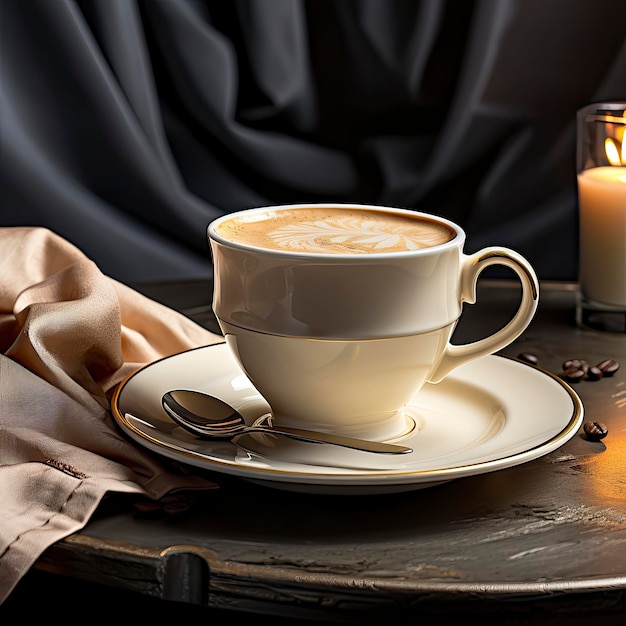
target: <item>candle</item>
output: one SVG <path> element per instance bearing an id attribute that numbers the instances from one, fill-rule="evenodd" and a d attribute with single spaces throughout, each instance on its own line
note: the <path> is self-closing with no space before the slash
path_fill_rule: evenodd
<path id="1" fill-rule="evenodd" d="M 580 257 L 579 278 L 581 292 L 587 300 L 601 304 L 619 307 L 626 307 L 626 167 L 609 165 L 582 170 L 578 175 L 578 183 L 580 230 Z"/>

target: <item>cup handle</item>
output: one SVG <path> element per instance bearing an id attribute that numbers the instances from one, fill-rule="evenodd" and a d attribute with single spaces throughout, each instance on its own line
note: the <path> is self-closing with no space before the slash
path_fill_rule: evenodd
<path id="1" fill-rule="evenodd" d="M 492 265 L 502 265 L 510 268 L 517 274 L 522 288 L 520 305 L 514 317 L 502 328 L 486 338 L 462 345 L 448 344 L 439 363 L 428 378 L 429 382 L 436 383 L 441 381 L 453 370 L 465 363 L 494 353 L 513 342 L 528 327 L 537 309 L 539 293 L 539 285 L 537 277 L 532 267 L 522 256 L 510 249 L 499 247 L 489 247 L 471 255 L 463 255 L 461 270 L 461 302 L 476 303 L 476 290 L 478 277 L 483 270 Z"/>

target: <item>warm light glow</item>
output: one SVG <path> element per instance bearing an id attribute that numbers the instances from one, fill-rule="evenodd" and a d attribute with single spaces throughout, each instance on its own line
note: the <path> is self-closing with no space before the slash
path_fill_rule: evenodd
<path id="1" fill-rule="evenodd" d="M 605 139 L 605 150 L 607 158 L 610 164 L 614 166 L 622 165 L 623 154 L 622 150 L 622 156 L 620 159 L 620 152 L 616 140 L 609 137 Z"/>
<path id="2" fill-rule="evenodd" d="M 608 118 L 612 123 L 608 124 L 607 128 L 612 136 L 605 139 L 605 152 L 610 165 L 615 166 L 626 165 L 626 141 L 624 141 L 626 129 L 626 124 L 619 123 L 619 118 L 626 119 L 626 109 L 621 111 L 621 115 L 617 112 L 613 113 L 613 118 Z"/>

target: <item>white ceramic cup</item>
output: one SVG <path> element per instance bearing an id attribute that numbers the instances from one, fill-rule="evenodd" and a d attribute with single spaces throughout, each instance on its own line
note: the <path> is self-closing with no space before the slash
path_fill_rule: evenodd
<path id="1" fill-rule="evenodd" d="M 426 382 L 437 383 L 456 367 L 495 352 L 514 341 L 529 326 L 537 308 L 539 288 L 534 269 L 521 255 L 504 247 L 489 247 L 469 256 L 464 253 L 465 234 L 459 226 L 443 218 L 406 209 L 350 204 L 302 204 L 256 208 L 224 215 L 209 224 L 208 234 L 214 266 L 213 308 L 228 345 L 247 376 L 271 406 L 274 423 L 377 440 L 397 438 L 412 427 L 404 414 L 404 407 Z M 475 303 L 477 277 L 487 266 L 502 265 L 514 270 L 521 282 L 521 300 L 517 312 L 505 326 L 488 337 L 461 346 L 449 343 L 465 303 Z"/>

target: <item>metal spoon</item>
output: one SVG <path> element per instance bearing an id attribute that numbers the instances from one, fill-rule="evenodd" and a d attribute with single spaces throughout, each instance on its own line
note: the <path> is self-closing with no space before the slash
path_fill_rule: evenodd
<path id="1" fill-rule="evenodd" d="M 331 444 L 368 452 L 392 454 L 403 454 L 412 452 L 411 448 L 395 444 L 356 439 L 332 434 L 285 427 L 278 428 L 260 425 L 247 426 L 242 415 L 231 406 L 220 399 L 200 391 L 178 389 L 166 392 L 162 397 L 162 406 L 171 419 L 183 428 L 201 438 L 212 439 L 230 439 L 242 434 L 251 433 L 262 433 L 274 435 L 282 435 L 305 442 Z"/>

